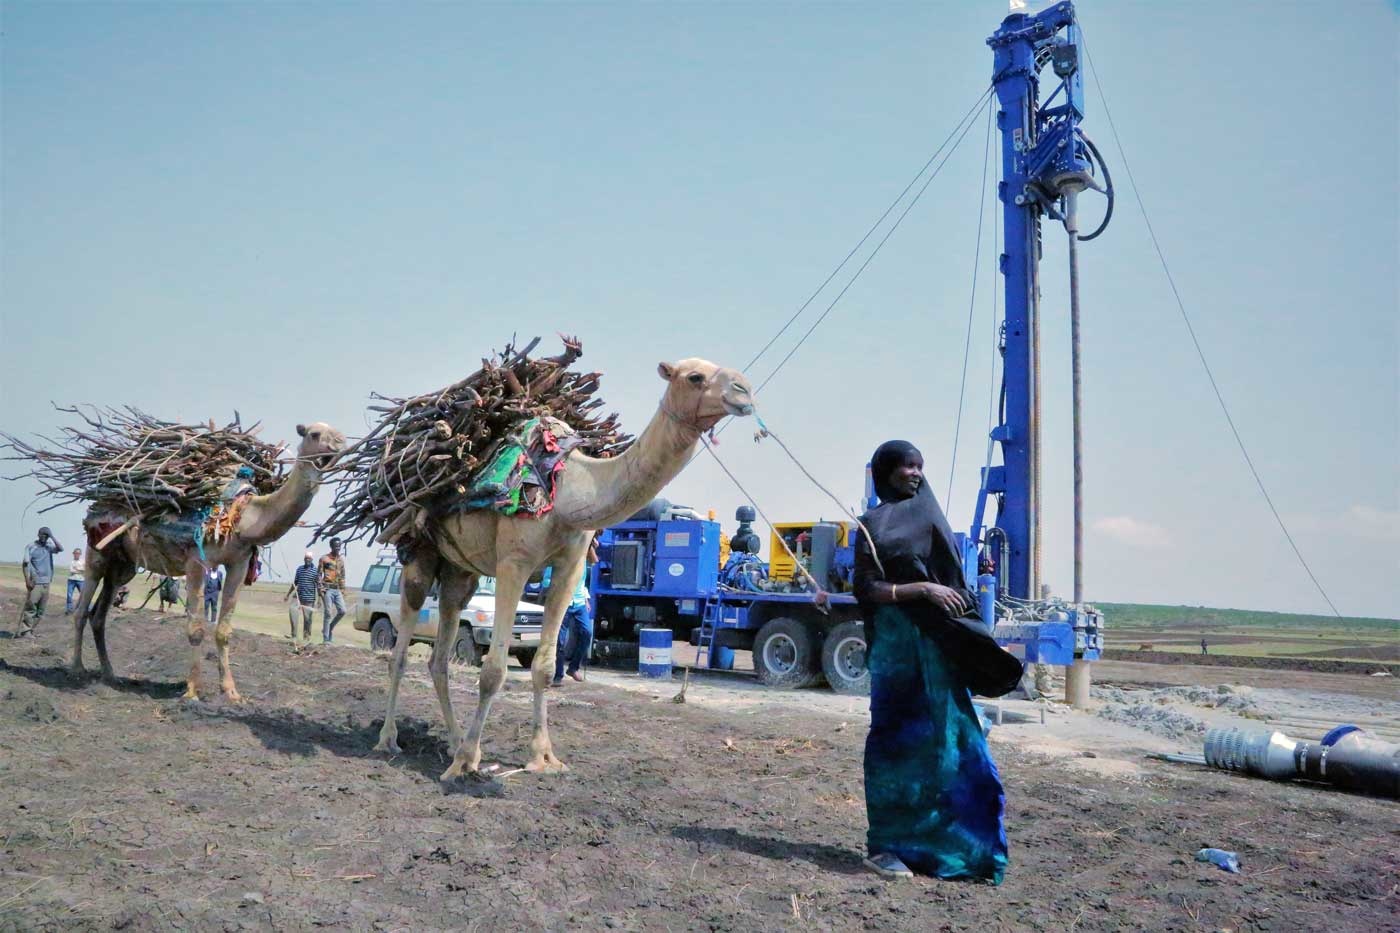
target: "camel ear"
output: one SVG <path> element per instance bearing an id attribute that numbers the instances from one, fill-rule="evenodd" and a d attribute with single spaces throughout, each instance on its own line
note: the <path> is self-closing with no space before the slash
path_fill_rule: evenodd
<path id="1" fill-rule="evenodd" d="M 657 368 L 660 376 L 665 381 L 670 382 L 674 377 L 676 370 L 674 365 L 663 361 L 659 363 Z"/>
<path id="2" fill-rule="evenodd" d="M 304 438 L 306 435 L 306 426 L 302 424 L 298 424 L 296 427 L 296 432 L 299 436 Z"/>

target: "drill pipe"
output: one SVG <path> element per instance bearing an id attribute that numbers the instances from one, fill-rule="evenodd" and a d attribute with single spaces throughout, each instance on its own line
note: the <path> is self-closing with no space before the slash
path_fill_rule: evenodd
<path id="1" fill-rule="evenodd" d="M 1400 798 L 1400 745 L 1380 740 L 1350 724 L 1332 729 L 1320 742 L 1298 741 L 1280 732 L 1219 728 L 1210 730 L 1205 738 L 1204 755 L 1207 764 L 1218 769 L 1244 773 L 1276 780 L 1305 779 L 1382 796 Z"/>

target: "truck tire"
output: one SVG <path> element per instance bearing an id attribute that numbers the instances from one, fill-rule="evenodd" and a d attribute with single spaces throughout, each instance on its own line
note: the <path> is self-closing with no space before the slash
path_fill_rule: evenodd
<path id="1" fill-rule="evenodd" d="M 860 621 L 847 621 L 832 628 L 824 640 L 822 651 L 822 668 L 828 683 L 834 692 L 845 695 L 870 695 L 870 675 L 867 665 L 867 645 L 864 627 Z"/>
<path id="2" fill-rule="evenodd" d="M 387 617 L 381 617 L 374 622 L 370 633 L 372 649 L 376 651 L 393 651 L 397 637 L 396 630 Z"/>
<path id="3" fill-rule="evenodd" d="M 760 629 L 755 639 L 753 650 L 753 662 L 760 681 L 767 686 L 790 689 L 813 686 L 821 676 L 819 642 L 812 630 L 801 622 L 790 618 L 779 617 L 770 620 Z"/>
<path id="4" fill-rule="evenodd" d="M 470 629 L 464 631 L 460 631 L 455 642 L 451 661 L 475 667 L 481 667 L 484 654 L 484 648 L 477 644 Z"/>

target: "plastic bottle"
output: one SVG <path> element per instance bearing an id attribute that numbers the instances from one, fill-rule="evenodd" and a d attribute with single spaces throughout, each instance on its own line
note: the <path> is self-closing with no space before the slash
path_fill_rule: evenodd
<path id="1" fill-rule="evenodd" d="M 1239 861 L 1236 853 L 1222 850 L 1217 848 L 1203 848 L 1196 853 L 1195 860 L 1201 862 L 1208 862 L 1223 870 L 1233 873 L 1240 873 Z"/>

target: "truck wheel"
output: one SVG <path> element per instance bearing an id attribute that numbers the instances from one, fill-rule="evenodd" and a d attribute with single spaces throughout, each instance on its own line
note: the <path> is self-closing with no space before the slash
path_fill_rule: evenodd
<path id="1" fill-rule="evenodd" d="M 760 681 L 768 686 L 790 689 L 812 686 L 820 676 L 820 662 L 818 641 L 806 625 L 790 618 L 773 618 L 761 628 L 756 636 L 753 651 L 753 662 Z"/>
<path id="2" fill-rule="evenodd" d="M 396 641 L 396 632 L 393 625 L 387 618 L 381 617 L 371 627 L 371 647 L 377 651 L 393 651 Z"/>
<path id="3" fill-rule="evenodd" d="M 834 692 L 845 695 L 870 695 L 870 675 L 867 665 L 867 645 L 864 626 L 858 621 L 847 621 L 832 628 L 825 638 L 822 651 L 822 668 L 828 683 Z"/>
<path id="4" fill-rule="evenodd" d="M 484 654 L 482 647 L 475 642 L 471 630 L 459 633 L 454 644 L 452 660 L 457 663 L 477 667 L 481 667 Z"/>

